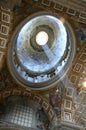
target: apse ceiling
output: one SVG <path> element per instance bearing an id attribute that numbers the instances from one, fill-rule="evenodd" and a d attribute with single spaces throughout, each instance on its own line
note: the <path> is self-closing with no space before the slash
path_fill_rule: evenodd
<path id="1" fill-rule="evenodd" d="M 0 0 L 0 122 L 4 122 L 9 124 L 9 126 L 15 124 L 17 127 L 34 129 L 38 129 L 37 128 L 37 124 L 34 124 L 34 128 L 32 127 L 31 123 L 33 123 L 32 118 L 34 118 L 34 123 L 37 120 L 43 123 L 43 127 L 45 123 L 47 126 L 43 129 L 46 130 L 47 128 L 50 130 L 50 126 L 54 130 L 61 127 L 61 125 L 58 125 L 57 120 L 63 123 L 63 129 L 67 129 L 64 122 L 70 122 L 75 124 L 78 130 L 86 127 L 86 4 L 85 0 L 81 1 L 71 0 L 13 0 Z M 28 115 L 31 109 L 32 114 L 30 119 L 24 115 L 27 113 Z M 41 110 L 41 119 L 37 118 L 36 112 L 40 113 Z M 75 130 L 72 125 L 70 130 Z M 38 108 L 34 109 L 38 104 L 40 111 Z M 29 106 L 28 102 L 34 105 Z M 14 104 L 14 108 L 9 107 Z M 46 121 L 44 115 L 42 114 L 46 115 Z M 5 108 L 7 104 L 7 110 Z"/>

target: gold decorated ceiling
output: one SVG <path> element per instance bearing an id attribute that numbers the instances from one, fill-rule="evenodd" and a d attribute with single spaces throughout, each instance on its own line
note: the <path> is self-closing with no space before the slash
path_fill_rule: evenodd
<path id="1" fill-rule="evenodd" d="M 62 95 L 65 95 L 61 93 L 64 92 L 64 86 L 65 88 L 71 84 L 75 88 L 76 88 L 79 92 L 82 87 L 82 82 L 86 80 L 86 12 L 84 12 L 84 11 L 86 8 L 83 7 L 83 10 L 80 10 L 78 9 L 82 7 L 80 4 L 77 8 L 72 8 L 72 10 L 70 4 L 67 8 L 66 3 L 61 5 L 60 1 L 58 0 L 54 1 L 48 0 L 18 0 L 20 1 L 14 0 L 7 2 L 4 0 L 0 0 L 1 5 L 0 3 L 1 8 L 0 13 L 0 100 L 2 100 L 10 95 L 22 95 L 27 94 L 29 90 L 20 86 L 12 77 L 9 71 L 7 64 L 7 53 L 10 42 L 10 39 L 15 29 L 21 22 L 24 19 L 30 15 L 36 12 L 44 11 L 48 11 L 53 13 L 59 16 L 63 17 L 69 22 L 73 29 L 76 39 L 76 52 L 74 60 L 68 72 L 64 78 L 60 83 L 52 87 L 55 87 L 55 89 L 52 89 L 46 92 L 40 93 L 39 91 L 35 93 L 34 91 L 31 93 L 35 94 L 39 94 L 49 100 L 47 100 L 54 109 L 54 105 L 55 105 L 52 100 L 52 94 L 56 93 L 58 88 L 58 101 L 57 106 L 58 106 L 60 110 L 59 114 L 58 112 L 56 113 L 59 118 L 61 118 L 61 111 Z M 10 23 L 9 21 L 9 17 L 4 17 L 5 19 L 2 18 L 2 14 L 3 10 L 5 13 L 8 13 L 10 16 Z M 9 32 L 6 32 L 3 27 L 3 24 L 9 28 Z M 1 38 L 6 40 L 6 42 L 3 46 L 3 43 L 1 43 Z M 9 34 L 2 37 L 3 33 Z M 11 11 L 9 12 L 8 8 L 10 8 Z M 5 20 L 7 21 L 9 22 L 5 23 Z M 60 87 L 61 85 L 61 89 L 59 89 Z M 5 12 L 4 9 L 5 9 L 6 9 Z M 59 96 L 60 94 L 60 98 Z"/>

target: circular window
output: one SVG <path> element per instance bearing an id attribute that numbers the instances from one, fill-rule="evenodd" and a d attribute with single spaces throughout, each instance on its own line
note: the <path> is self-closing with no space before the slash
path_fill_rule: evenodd
<path id="1" fill-rule="evenodd" d="M 47 44 L 48 40 L 48 35 L 45 31 L 41 31 L 37 33 L 39 34 L 36 35 L 36 41 L 38 45 L 42 46 L 46 44 Z"/>
<path id="2" fill-rule="evenodd" d="M 23 86 L 27 87 L 34 90 L 39 90 L 51 87 L 52 85 L 57 83 L 66 73 L 70 66 L 74 57 L 75 51 L 75 40 L 72 29 L 66 20 L 62 18 L 60 18 L 50 13 L 46 13 L 42 12 L 41 13 L 37 13 L 31 16 L 30 16 L 26 19 L 18 26 L 13 35 L 11 39 L 11 44 L 9 45 L 8 54 L 8 65 L 11 73 L 18 83 L 19 83 Z"/>

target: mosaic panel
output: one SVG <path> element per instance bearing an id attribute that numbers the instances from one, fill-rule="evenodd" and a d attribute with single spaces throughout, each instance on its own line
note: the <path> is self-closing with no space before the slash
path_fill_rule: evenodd
<path id="1" fill-rule="evenodd" d="M 66 96 L 73 98 L 71 97 L 73 97 L 74 89 L 75 88 L 67 87 Z"/>
<path id="2" fill-rule="evenodd" d="M 78 22 L 85 24 L 86 22 L 86 20 L 82 18 L 80 18 L 79 17 Z"/>
<path id="3" fill-rule="evenodd" d="M 76 13 L 77 12 L 71 9 L 67 9 L 66 13 L 71 15 L 74 16 L 75 16 Z"/>
<path id="4" fill-rule="evenodd" d="M 64 112 L 64 120 L 67 121 L 72 121 L 72 114 L 68 112 Z"/>
<path id="5" fill-rule="evenodd" d="M 5 25 L 1 25 L 1 29 L 0 34 L 4 35 L 8 35 L 9 31 L 9 27 Z"/>
<path id="6" fill-rule="evenodd" d="M 86 21 L 86 14 L 81 14 L 80 12 L 79 18 L 85 19 Z"/>
<path id="7" fill-rule="evenodd" d="M 83 64 L 77 63 L 76 63 L 73 69 L 73 71 L 78 72 L 76 73 L 80 73 L 81 70 L 83 66 L 81 65 Z"/>
<path id="8" fill-rule="evenodd" d="M 72 109 L 72 101 L 68 100 L 65 99 L 64 102 L 64 108 L 70 110 Z"/>
<path id="9" fill-rule="evenodd" d="M 44 101 L 43 100 L 42 107 L 47 111 L 49 107 L 49 106 L 48 102 Z"/>
<path id="10" fill-rule="evenodd" d="M 5 48 L 6 47 L 6 43 L 8 41 L 4 38 L 0 37 L 0 48 Z"/>
<path id="11" fill-rule="evenodd" d="M 41 103 L 41 97 L 37 96 L 34 96 L 34 100 L 35 100 L 39 103 Z"/>
<path id="12" fill-rule="evenodd" d="M 82 53 L 79 58 L 80 61 L 85 62 L 86 62 L 86 53 Z"/>
<path id="13" fill-rule="evenodd" d="M 60 5 L 56 3 L 54 5 L 54 9 L 61 11 L 63 11 L 63 6 Z"/>
<path id="14" fill-rule="evenodd" d="M 6 13 L 2 12 L 2 17 L 1 15 L 2 18 L 1 19 L 3 22 L 10 23 L 10 15 Z"/>
<path id="15" fill-rule="evenodd" d="M 1 6 L 1 10 L 5 11 L 10 12 L 10 9 L 7 9 Z"/>
<path id="16" fill-rule="evenodd" d="M 42 0 L 42 4 L 48 6 L 50 6 L 51 2 L 51 0 Z"/>
<path id="17" fill-rule="evenodd" d="M 71 75 L 70 79 L 73 84 L 76 84 L 78 77 L 75 75 Z"/>
<path id="18" fill-rule="evenodd" d="M 61 113 L 61 107 L 62 99 L 63 89 L 63 85 L 64 84 L 60 83 L 57 88 L 52 89 L 49 94 L 49 99 L 50 103 L 54 109 L 57 115 L 60 115 Z"/>

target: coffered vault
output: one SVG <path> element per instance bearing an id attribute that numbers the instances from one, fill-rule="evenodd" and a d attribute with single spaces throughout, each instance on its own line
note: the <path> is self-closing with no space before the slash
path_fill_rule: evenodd
<path id="1" fill-rule="evenodd" d="M 18 130 L 16 129 L 43 130 L 85 130 L 86 128 L 86 0 L 75 1 L 77 0 L 0 0 L 0 129 L 3 130 L 7 129 L 12 130 L 10 129 Z"/>

